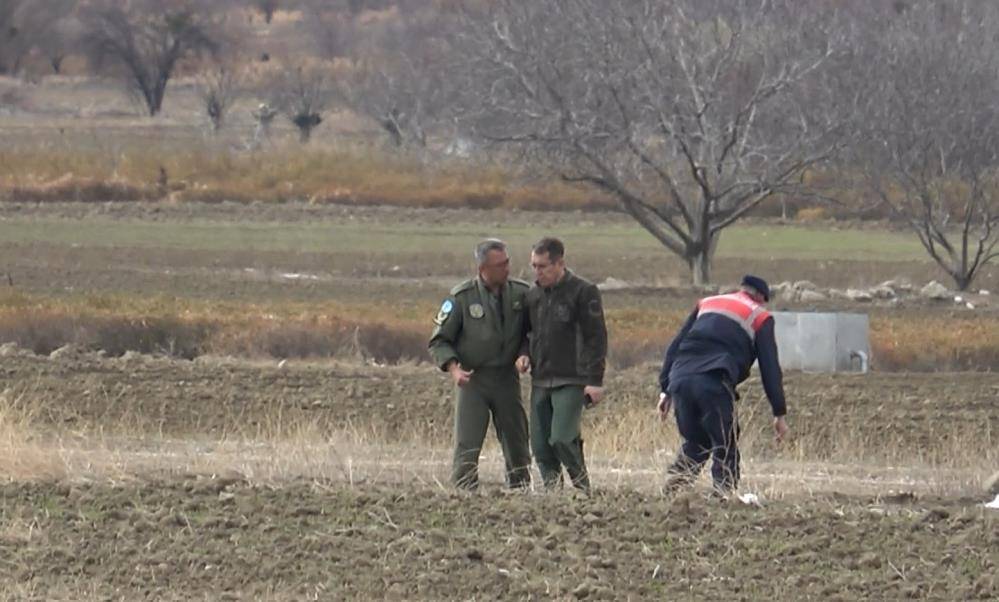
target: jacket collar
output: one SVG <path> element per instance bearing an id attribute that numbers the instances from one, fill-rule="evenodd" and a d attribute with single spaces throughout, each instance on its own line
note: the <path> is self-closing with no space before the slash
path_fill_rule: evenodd
<path id="1" fill-rule="evenodd" d="M 535 285 L 542 289 L 546 291 L 550 291 L 559 289 L 563 287 L 569 281 L 574 278 L 574 275 L 570 269 L 566 268 L 564 273 L 561 279 L 560 279 L 550 287 L 541 287 L 535 280 Z"/>

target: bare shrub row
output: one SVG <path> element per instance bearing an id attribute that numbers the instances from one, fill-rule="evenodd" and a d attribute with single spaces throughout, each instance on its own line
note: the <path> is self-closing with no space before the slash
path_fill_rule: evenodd
<path id="1" fill-rule="evenodd" d="M 249 153 L 192 141 L 193 148 L 174 151 L 127 143 L 120 153 L 47 146 L 0 153 L 0 200 L 16 202 L 118 202 L 164 200 L 180 202 L 299 202 L 426 207 L 499 208 L 529 210 L 620 210 L 616 201 L 609 196 L 556 180 L 530 178 L 490 163 L 443 159 L 429 166 L 423 157 L 398 152 L 392 153 L 366 148 L 276 146 L 268 150 Z M 861 219 L 884 220 L 892 218 L 888 208 L 874 203 L 852 183 L 838 174 L 821 174 L 828 187 L 838 186 L 837 203 L 821 203 L 813 199 L 778 196 L 762 204 L 752 213 L 759 217 L 784 217 L 806 222 L 828 219 Z"/>
<path id="2" fill-rule="evenodd" d="M 381 363 L 396 363 L 424 358 L 426 333 L 404 325 L 341 320 L 337 318 L 292 318 L 277 320 L 257 316 L 238 318 L 174 315 L 117 315 L 88 312 L 77 313 L 55 308 L 6 308 L 0 311 L 0 342 L 13 343 L 39 354 L 48 354 L 69 344 L 84 350 L 102 351 L 112 356 L 120 356 L 130 351 L 191 359 L 206 354 L 262 358 L 321 358 L 349 356 Z"/>
<path id="3" fill-rule="evenodd" d="M 245 153 L 207 146 L 175 152 L 155 151 L 135 145 L 120 154 L 47 148 L 0 152 L 0 200 L 14 202 L 110 202 L 164 200 L 179 202 L 298 202 L 427 207 L 513 208 L 528 210 L 615 210 L 616 204 L 607 197 L 556 181 L 533 181 L 489 164 L 472 164 L 457 160 L 430 167 L 418 157 L 361 150 L 303 149 L 299 147 L 276 148 L 263 152 Z"/>
<path id="4" fill-rule="evenodd" d="M 207 354 L 259 358 L 314 358 L 351 357 L 384 363 L 425 360 L 430 324 L 412 315 L 430 315 L 429 307 L 424 314 L 399 315 L 387 306 L 350 307 L 327 304 L 321 307 L 288 307 L 283 310 L 260 306 L 129 299 L 38 300 L 20 296 L 0 298 L 0 343 L 13 342 L 38 354 L 47 354 L 68 344 L 117 356 L 129 351 L 163 354 L 189 359 Z M 873 315 L 871 340 L 874 369 L 884 371 L 989 371 L 999 364 L 999 317 L 987 315 Z M 685 316 L 682 311 L 610 309 L 607 316 L 611 342 L 610 363 L 619 368 L 659 361 L 664 347 Z"/>

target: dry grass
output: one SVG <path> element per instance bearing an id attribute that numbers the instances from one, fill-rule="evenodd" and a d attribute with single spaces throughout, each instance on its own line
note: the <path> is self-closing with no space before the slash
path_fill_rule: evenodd
<path id="1" fill-rule="evenodd" d="M 104 296 L 61 299 L 44 298 L 10 293 L 0 296 L 0 339 L 44 355 L 69 343 L 90 350 L 102 350 L 111 355 L 121 355 L 128 351 L 163 354 L 191 359 L 206 354 L 280 358 L 359 357 L 383 363 L 424 357 L 428 329 L 424 320 L 418 324 L 403 317 L 392 319 L 387 308 L 371 304 L 361 307 L 331 303 L 319 305 L 205 302 L 161 297 L 143 298 Z M 367 317 L 376 311 L 382 319 Z M 354 316 L 349 320 L 338 316 Z"/>
<path id="2" fill-rule="evenodd" d="M 10 390 L 0 393 L 0 478 L 19 480 L 47 480 L 63 478 L 68 475 L 67 466 L 56 450 L 49 445 L 34 428 L 35 416 L 41 409 L 41 405 L 23 396 L 15 396 Z M 5 529 L 0 534 L 0 539 L 13 535 Z"/>
<path id="3" fill-rule="evenodd" d="M 984 314 L 939 315 L 909 317 L 881 315 L 871 319 L 871 345 L 875 369 L 890 371 L 946 371 L 993 370 L 999 363 L 999 322 L 994 315 Z"/>
<path id="4" fill-rule="evenodd" d="M 230 434 L 223 438 L 168 439 L 154 435 L 127 439 L 97 433 L 51 436 L 53 449 L 44 451 L 22 439 L 6 448 L 0 476 L 17 481 L 64 479 L 130 480 L 148 475 L 207 475 L 275 485 L 301 479 L 358 486 L 367 483 L 417 482 L 446 488 L 450 466 L 449 442 L 431 443 L 418 431 L 399 439 L 379 439 L 368 427 L 355 428 L 329 433 L 302 422 L 252 436 Z M 945 495 L 977 493 L 989 467 L 999 460 L 994 453 L 975 459 L 955 449 L 926 450 L 938 460 L 911 458 L 906 461 L 888 461 L 865 442 L 858 442 L 845 435 L 839 442 L 836 461 L 808 456 L 808 433 L 799 433 L 784 449 L 776 450 L 772 443 L 750 436 L 743 439 L 745 489 L 762 493 L 769 499 L 834 492 L 853 495 L 875 495 L 901 491 Z M 672 424 L 662 425 L 648 412 L 641 416 L 616 416 L 612 423 L 592 416 L 584 428 L 590 467 L 596 484 L 605 489 L 656 490 L 679 442 Z M 480 468 L 484 482 L 502 483 L 502 455 L 490 437 L 483 452 Z M 25 536 L 23 525 L 9 536 Z"/>
<path id="5" fill-rule="evenodd" d="M 150 475 L 208 475 L 277 485 L 294 480 L 349 484 L 411 482 L 446 488 L 450 466 L 450 440 L 439 439 L 421 423 L 401 432 L 388 432 L 375 415 L 328 430 L 304 414 L 290 415 L 280 406 L 248 425 L 236 405 L 226 417 L 226 427 L 209 433 L 191 433 L 182 438 L 165 436 L 150 418 L 127 411 L 110 420 L 75 423 L 71 430 L 39 419 L 47 404 L 29 389 L 13 397 L 9 391 L 0 397 L 0 477 L 18 481 L 75 479 L 129 480 Z M 923 495 L 979 495 L 982 481 L 999 465 L 999 446 L 987 420 L 969 429 L 967 425 L 943 421 L 933 427 L 926 444 L 915 444 L 907 431 L 852 429 L 848 412 L 828 407 L 820 420 L 792 416 L 792 437 L 782 445 L 774 444 L 764 401 L 746 398 L 740 405 L 745 488 L 772 499 L 834 492 L 853 495 L 882 495 L 892 492 L 913 492 Z M 656 490 L 681 441 L 671 418 L 662 424 L 652 409 L 655 387 L 651 382 L 645 390 L 631 386 L 615 392 L 613 401 L 585 413 L 583 429 L 589 465 L 600 488 Z M 503 466 L 499 447 L 490 433 L 482 454 L 481 471 L 485 482 L 501 483 Z M 30 526 L 16 525 L 4 537 L 30 537 Z M 395 369 L 384 377 L 405 379 L 406 371 Z"/>
<path id="6" fill-rule="evenodd" d="M 209 142 L 192 142 L 188 147 L 174 150 L 138 144 L 88 150 L 58 147 L 19 149 L 0 152 L 0 200 L 31 202 L 73 201 L 86 202 L 133 201 L 165 198 L 177 202 L 264 201 L 275 202 L 302 201 L 339 204 L 532 209 L 612 209 L 617 206 L 611 199 L 584 189 L 552 181 L 526 181 L 509 169 L 441 157 L 430 163 L 422 156 L 343 144 L 336 149 L 320 147 L 276 146 L 260 152 L 244 152 Z"/>
<path id="7" fill-rule="evenodd" d="M 164 354 L 191 359 L 206 354 L 255 358 L 364 358 L 381 364 L 424 360 L 434 306 L 418 303 L 402 307 L 385 301 L 350 303 L 332 301 L 323 303 L 287 302 L 262 303 L 207 301 L 165 297 L 101 296 L 55 298 L 0 292 L 0 339 L 44 355 L 68 343 L 117 356 L 129 351 Z M 999 363 L 999 321 L 991 314 L 893 316 L 883 313 L 871 317 L 871 343 L 875 370 L 928 372 L 991 370 Z M 668 340 L 676 332 L 687 313 L 676 309 L 653 310 L 624 307 L 608 309 L 607 317 L 611 346 L 609 357 L 613 366 L 624 368 L 659 359 Z"/>

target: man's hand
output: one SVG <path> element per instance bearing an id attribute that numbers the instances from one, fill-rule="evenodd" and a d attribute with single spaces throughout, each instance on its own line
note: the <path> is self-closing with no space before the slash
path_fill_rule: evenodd
<path id="1" fill-rule="evenodd" d="M 459 362 L 454 361 L 449 364 L 448 370 L 450 373 L 453 380 L 457 386 L 462 387 L 466 385 L 469 381 L 473 371 L 467 371 L 463 369 Z"/>
<path id="2" fill-rule="evenodd" d="M 524 374 L 530 371 L 530 357 L 526 355 L 522 355 L 518 357 L 515 363 L 516 368 L 520 373 Z"/>
<path id="3" fill-rule="evenodd" d="M 789 429 L 784 416 L 779 416 L 774 418 L 774 424 L 775 438 L 777 443 L 781 443 L 785 438 L 789 430 Z"/>
<path id="4" fill-rule="evenodd" d="M 661 392 L 659 396 L 659 400 L 657 404 L 657 409 L 661 422 L 666 420 L 672 405 L 672 399 L 667 393 Z"/>
<path id="5" fill-rule="evenodd" d="M 585 386 L 583 391 L 584 397 L 588 398 L 588 407 L 592 407 L 598 405 L 603 399 L 604 395 L 604 391 L 603 387 L 593 386 Z"/>

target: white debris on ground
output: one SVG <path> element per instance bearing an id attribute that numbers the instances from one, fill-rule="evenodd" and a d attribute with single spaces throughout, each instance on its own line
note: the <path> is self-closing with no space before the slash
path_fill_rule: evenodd
<path id="1" fill-rule="evenodd" d="M 608 277 L 605 281 L 597 285 L 598 289 L 603 291 L 624 290 L 632 287 L 632 285 L 625 281 L 617 279 L 613 277 Z"/>
<path id="2" fill-rule="evenodd" d="M 984 507 L 992 509 L 999 509 L 999 494 L 997 494 L 994 500 L 990 502 L 984 503 Z"/>
<path id="3" fill-rule="evenodd" d="M 763 507 L 760 498 L 756 494 L 752 493 L 744 493 L 738 495 L 739 501 L 746 505 L 754 506 L 759 507 Z"/>

